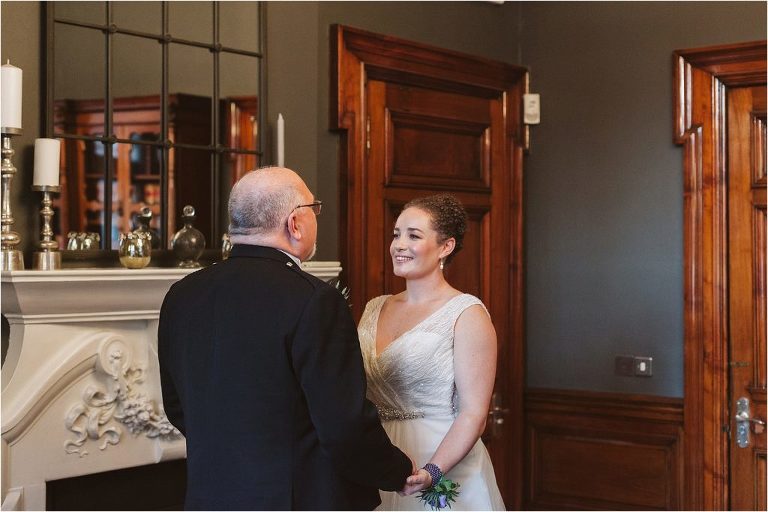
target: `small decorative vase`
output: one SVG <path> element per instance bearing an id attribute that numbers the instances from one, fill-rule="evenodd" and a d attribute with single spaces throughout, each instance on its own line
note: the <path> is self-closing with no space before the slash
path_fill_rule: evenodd
<path id="1" fill-rule="evenodd" d="M 201 266 L 198 261 L 205 247 L 205 238 L 203 234 L 192 225 L 195 218 L 195 209 L 190 205 L 183 207 L 182 218 L 184 225 L 174 236 L 171 243 L 174 254 L 180 261 L 178 266 L 182 268 L 196 268 Z"/>
<path id="2" fill-rule="evenodd" d="M 83 237 L 81 247 L 82 250 L 98 250 L 100 242 L 100 234 L 93 232 L 85 232 Z"/>
<path id="3" fill-rule="evenodd" d="M 77 250 L 81 247 L 77 238 L 78 232 L 70 231 L 67 236 L 68 238 L 68 242 L 66 248 L 68 250 Z"/>
<path id="4" fill-rule="evenodd" d="M 152 229 L 150 225 L 153 215 L 150 207 L 144 206 L 136 217 L 136 222 L 138 225 L 133 232 L 140 232 L 148 234 L 151 238 L 151 243 L 152 249 L 160 249 L 160 238 L 156 230 Z"/>
<path id="5" fill-rule="evenodd" d="M 146 233 L 138 232 L 128 232 L 120 235 L 119 244 L 119 258 L 122 265 L 127 268 L 132 269 L 138 269 L 143 268 L 149 264 L 151 257 L 151 236 Z"/>
<path id="6" fill-rule="evenodd" d="M 67 250 L 99 250 L 100 234 L 95 232 L 78 232 L 70 231 L 67 236 L 68 237 Z"/>
<path id="7" fill-rule="evenodd" d="M 232 248 L 232 244 L 228 233 L 225 233 L 222 237 L 222 261 L 228 259 Z"/>

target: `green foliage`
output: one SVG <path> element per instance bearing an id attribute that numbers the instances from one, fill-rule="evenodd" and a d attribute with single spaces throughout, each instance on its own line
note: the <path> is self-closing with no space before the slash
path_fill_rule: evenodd
<path id="1" fill-rule="evenodd" d="M 432 510 L 436 511 L 446 508 L 451 508 L 451 503 L 456 501 L 456 497 L 461 493 L 457 489 L 461 486 L 443 476 L 435 485 L 421 491 L 419 497 L 424 504 L 429 506 Z"/>

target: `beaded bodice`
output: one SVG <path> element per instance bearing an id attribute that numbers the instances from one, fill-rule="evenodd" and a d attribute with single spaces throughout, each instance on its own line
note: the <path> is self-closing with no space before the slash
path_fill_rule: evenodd
<path id="1" fill-rule="evenodd" d="M 462 294 L 454 297 L 421 322 L 391 342 L 380 354 L 376 353 L 376 339 L 379 314 L 388 295 L 378 297 L 369 301 L 362 316 L 358 329 L 368 385 L 367 396 L 377 407 L 382 420 L 448 416 L 454 416 L 459 406 L 454 380 L 454 362 L 453 358 L 454 326 L 460 314 L 468 307 L 483 303 L 472 295 Z"/>

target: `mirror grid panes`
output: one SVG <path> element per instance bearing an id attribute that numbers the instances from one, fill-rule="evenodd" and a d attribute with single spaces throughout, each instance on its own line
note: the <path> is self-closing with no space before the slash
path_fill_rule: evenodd
<path id="1" fill-rule="evenodd" d="M 124 105 L 130 102 L 126 98 L 151 97 L 159 100 L 162 88 L 162 79 L 163 47 L 157 40 L 125 34 L 115 34 L 112 38 L 112 87 L 113 109 L 120 103 Z M 156 101 L 157 118 L 159 118 L 160 104 Z M 113 125 L 120 122 L 113 118 Z"/>
<path id="2" fill-rule="evenodd" d="M 209 44 L 213 42 L 214 30 L 213 20 L 214 14 L 214 5 L 219 2 L 191 1 L 177 0 L 168 2 L 169 12 L 169 27 L 170 33 L 174 38 L 182 40 L 195 41 Z M 217 11 L 220 7 L 216 5 Z"/>
<path id="3" fill-rule="evenodd" d="M 236 48 L 257 52 L 259 51 L 258 40 L 259 42 L 258 33 L 254 33 L 260 29 L 259 19 L 260 15 L 258 3 L 254 2 L 220 2 L 220 41 L 225 47 Z"/>
<path id="4" fill-rule="evenodd" d="M 251 56 L 231 53 L 222 53 L 220 61 L 219 84 L 219 94 L 222 99 L 221 109 L 222 113 L 222 122 L 228 123 L 219 131 L 221 138 L 218 142 L 225 147 L 234 149 L 251 150 L 255 149 L 257 145 L 258 125 L 257 121 L 258 107 L 258 98 L 249 92 L 257 89 L 260 78 L 259 60 Z"/>
<path id="5" fill-rule="evenodd" d="M 99 25 L 103 25 L 106 21 L 106 2 L 82 1 L 64 1 L 62 2 L 57 2 L 56 15 L 58 19 Z"/>
<path id="6" fill-rule="evenodd" d="M 105 51 L 105 36 L 101 30 L 90 28 L 62 24 L 56 34 L 57 38 L 53 56 L 58 65 L 54 69 L 53 84 L 54 134 L 73 133 L 83 135 L 104 136 L 104 117 L 105 77 L 104 71 Z"/>
<path id="7" fill-rule="evenodd" d="M 162 3 L 158 1 L 142 1 L 141 5 L 141 9 L 137 9 L 136 1 L 113 1 L 111 4 L 113 12 L 113 22 L 120 28 L 155 34 L 162 31 Z"/>
<path id="8" fill-rule="evenodd" d="M 152 215 L 153 248 L 168 249 L 173 234 L 182 227 L 181 210 L 188 204 L 196 208 L 195 226 L 206 236 L 207 248 L 218 248 L 226 226 L 226 193 L 237 178 L 260 165 L 262 159 L 263 91 L 263 5 L 259 2 L 53 2 L 45 3 L 46 49 L 46 136 L 62 139 L 61 192 L 55 201 L 54 230 L 61 249 L 117 249 L 120 234 L 138 228 L 139 215 Z"/>

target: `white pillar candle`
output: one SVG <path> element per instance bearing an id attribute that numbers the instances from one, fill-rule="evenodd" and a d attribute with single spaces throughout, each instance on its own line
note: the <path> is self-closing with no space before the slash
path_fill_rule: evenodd
<path id="1" fill-rule="evenodd" d="M 33 186 L 59 186 L 59 181 L 60 145 L 60 140 L 56 139 L 42 138 L 35 139 L 34 163 Z"/>
<path id="2" fill-rule="evenodd" d="M 279 113 L 277 123 L 277 165 L 281 167 L 285 166 L 285 146 L 284 131 L 285 125 L 283 116 Z"/>
<path id="3" fill-rule="evenodd" d="M 0 125 L 3 128 L 10 128 L 21 129 L 22 125 L 22 70 L 18 67 L 11 65 L 9 61 L 1 67 L 1 78 L 0 87 L 1 91 L 0 100 Z"/>

